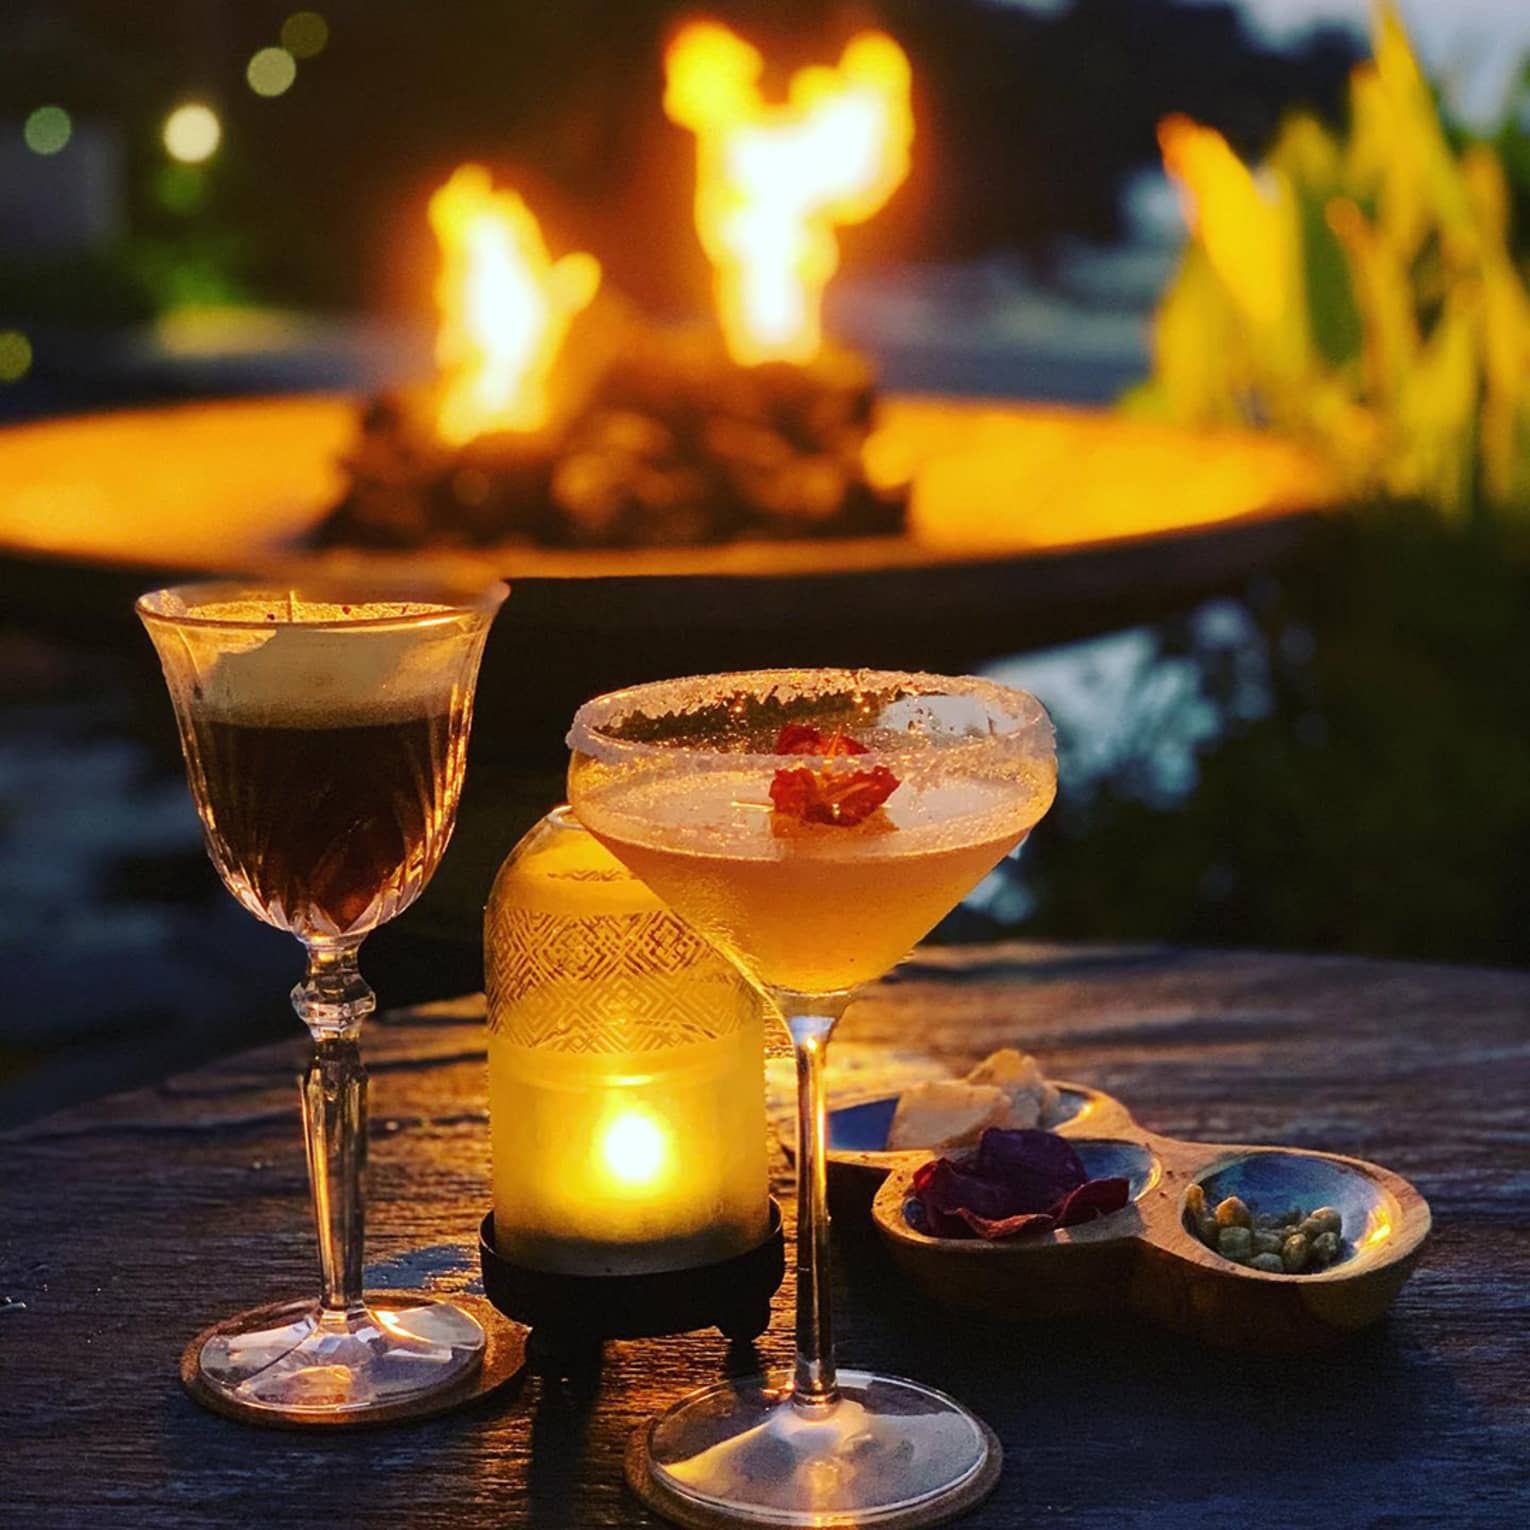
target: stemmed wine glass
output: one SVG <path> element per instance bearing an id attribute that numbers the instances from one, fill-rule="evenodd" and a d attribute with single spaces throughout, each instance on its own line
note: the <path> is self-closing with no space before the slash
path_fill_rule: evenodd
<path id="1" fill-rule="evenodd" d="M 932 1523 L 976 1501 L 996 1479 L 1001 1451 L 992 1433 L 956 1401 L 921 1383 L 835 1367 L 829 1293 L 823 1064 L 829 1033 L 862 984 L 883 974 L 1029 832 L 1056 795 L 1056 763 L 1051 723 L 1035 698 L 984 680 L 877 671 L 783 670 L 700 677 L 640 686 L 592 700 L 578 711 L 571 732 L 570 801 L 582 822 L 682 917 L 736 963 L 783 1015 L 794 1042 L 798 1083 L 798 1196 L 796 1362 L 791 1379 L 726 1380 L 691 1394 L 640 1431 L 628 1456 L 629 1480 L 649 1505 L 685 1524 L 906 1526 Z"/>
<path id="2" fill-rule="evenodd" d="M 228 889 L 255 916 L 298 937 L 307 952 L 307 974 L 292 992 L 292 1004 L 313 1035 L 314 1055 L 299 1085 L 323 1281 L 320 1297 L 264 1307 L 219 1324 L 199 1350 L 198 1383 L 240 1413 L 307 1419 L 402 1411 L 469 1379 L 482 1361 L 486 1337 L 473 1317 L 450 1303 L 362 1293 L 367 1080 L 358 1049 L 361 1023 L 376 1000 L 357 967 L 365 934 L 410 906 L 434 873 L 455 825 L 479 660 L 506 587 L 389 589 L 300 582 L 294 585 L 204 583 L 146 593 L 136 607 L 161 659 L 209 855 Z"/>

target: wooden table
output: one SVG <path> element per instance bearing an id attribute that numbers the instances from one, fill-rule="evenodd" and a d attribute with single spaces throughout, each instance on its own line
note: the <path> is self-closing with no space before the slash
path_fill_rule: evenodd
<path id="1" fill-rule="evenodd" d="M 843 1041 L 922 1047 L 956 1065 L 1012 1039 L 1035 1049 L 1053 1073 L 1113 1091 L 1151 1128 L 1178 1136 L 1319 1146 L 1379 1161 L 1412 1178 L 1434 1205 L 1436 1234 L 1390 1320 L 1333 1354 L 1293 1362 L 1254 1361 L 1188 1344 L 1133 1323 L 987 1328 L 923 1304 L 862 1238 L 837 1236 L 840 1355 L 944 1385 L 991 1420 L 1008 1452 L 999 1491 L 965 1522 L 973 1526 L 1164 1527 L 1519 1527 L 1530 1524 L 1530 1370 L 1526 1272 L 1530 1265 L 1530 974 L 1325 959 L 1147 949 L 1013 946 L 929 953 L 902 969 L 845 1019 Z M 471 1411 L 404 1429 L 315 1438 L 244 1428 L 201 1411 L 180 1392 L 175 1366 L 186 1338 L 215 1315 L 310 1288 L 314 1279 L 293 1076 L 299 1039 L 35 1123 L 0 1141 L 0 1525 L 17 1530 L 94 1526 L 517 1527 L 575 1530 L 653 1523 L 621 1486 L 621 1450 L 632 1426 L 727 1363 L 716 1334 L 611 1345 L 598 1385 L 530 1379 Z M 378 1019 L 367 1040 L 373 1079 L 372 1228 L 373 1283 L 463 1289 L 475 1281 L 474 1226 L 489 1197 L 479 1000 Z M 759 1351 L 774 1364 L 790 1355 L 790 1277 Z"/>

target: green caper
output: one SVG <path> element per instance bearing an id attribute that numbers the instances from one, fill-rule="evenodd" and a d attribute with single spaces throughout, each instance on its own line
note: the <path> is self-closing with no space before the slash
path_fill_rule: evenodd
<path id="1" fill-rule="evenodd" d="M 1217 1242 L 1218 1252 L 1224 1257 L 1239 1262 L 1245 1262 L 1250 1258 L 1252 1251 L 1252 1233 L 1247 1227 L 1236 1225 L 1223 1225 L 1220 1230 Z"/>
<path id="2" fill-rule="evenodd" d="M 1322 1267 L 1332 1264 L 1339 1256 L 1340 1248 L 1338 1236 L 1332 1232 L 1323 1232 L 1312 1241 L 1312 1256 L 1315 1263 Z"/>
<path id="3" fill-rule="evenodd" d="M 1184 1200 L 1189 1221 L 1204 1244 L 1229 1260 L 1271 1273 L 1302 1274 L 1328 1267 L 1342 1255 L 1342 1216 L 1336 1208 L 1327 1205 L 1308 1212 L 1295 1205 L 1278 1214 L 1261 1212 L 1238 1196 L 1227 1196 L 1210 1211 L 1202 1185 L 1188 1186 Z"/>
<path id="4" fill-rule="evenodd" d="M 1252 1216 L 1246 1204 L 1238 1196 L 1230 1196 L 1219 1202 L 1215 1213 L 1218 1224 L 1224 1228 L 1237 1227 L 1248 1229 L 1252 1227 Z"/>

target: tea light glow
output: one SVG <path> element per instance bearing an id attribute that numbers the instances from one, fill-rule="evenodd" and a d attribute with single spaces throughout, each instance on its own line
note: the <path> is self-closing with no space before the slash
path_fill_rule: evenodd
<path id="1" fill-rule="evenodd" d="M 625 1110 L 608 1124 L 600 1138 L 600 1157 L 610 1177 L 622 1185 L 645 1191 L 656 1188 L 665 1176 L 671 1157 L 667 1131 L 646 1112 Z"/>

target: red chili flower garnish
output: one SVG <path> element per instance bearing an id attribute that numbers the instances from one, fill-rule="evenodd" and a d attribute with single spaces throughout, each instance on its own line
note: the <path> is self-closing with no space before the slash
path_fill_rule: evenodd
<path id="1" fill-rule="evenodd" d="M 803 823 L 848 827 L 862 823 L 881 807 L 901 783 L 884 764 L 866 769 L 845 770 L 829 768 L 786 767 L 776 771 L 769 793 L 776 813 Z M 867 754 L 867 747 L 844 733 L 827 734 L 812 726 L 794 723 L 785 725 L 776 738 L 775 753 L 814 755 L 828 759 Z"/>

